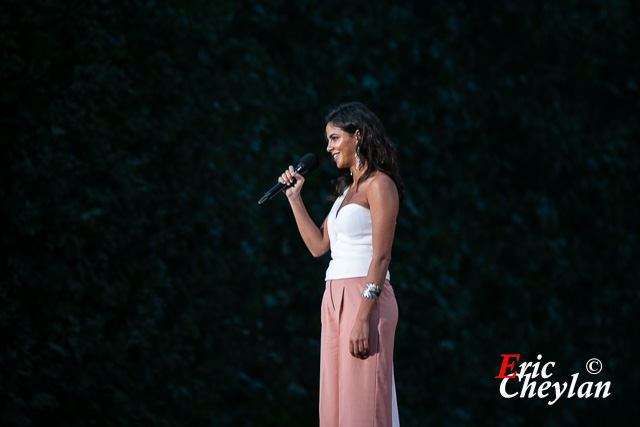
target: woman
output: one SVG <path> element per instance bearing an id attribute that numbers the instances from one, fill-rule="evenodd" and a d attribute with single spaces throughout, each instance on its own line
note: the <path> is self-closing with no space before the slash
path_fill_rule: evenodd
<path id="1" fill-rule="evenodd" d="M 346 174 L 335 180 L 336 190 L 334 205 L 322 226 L 318 228 L 307 213 L 299 192 L 306 180 L 290 166 L 278 180 L 287 186 L 285 193 L 291 205 L 301 236 L 313 256 L 319 257 L 331 249 L 331 260 L 326 273 L 326 287 L 322 304 L 322 323 L 319 414 L 321 427 L 399 426 L 392 365 L 394 337 L 399 312 L 389 280 L 389 267 L 396 220 L 403 189 L 397 170 L 397 154 L 377 116 L 361 103 L 349 103 L 340 106 L 328 115 L 325 121 L 327 151 L 338 168 L 347 170 Z"/>

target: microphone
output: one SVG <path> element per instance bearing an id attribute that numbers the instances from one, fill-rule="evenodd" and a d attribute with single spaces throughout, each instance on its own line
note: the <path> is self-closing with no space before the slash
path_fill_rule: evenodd
<path id="1" fill-rule="evenodd" d="M 307 172 L 311 172 L 317 168 L 319 161 L 316 155 L 312 153 L 308 153 L 301 158 L 298 163 L 295 169 L 295 172 L 302 175 L 306 174 Z M 259 200 L 258 204 L 261 205 L 267 201 L 271 200 L 272 198 L 286 187 L 286 185 L 279 182 L 270 189 L 270 190 L 266 192 L 264 196 Z"/>

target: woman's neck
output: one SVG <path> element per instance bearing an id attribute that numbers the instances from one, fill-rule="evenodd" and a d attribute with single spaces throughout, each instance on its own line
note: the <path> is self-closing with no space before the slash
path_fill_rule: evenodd
<path id="1" fill-rule="evenodd" d="M 353 179 L 353 184 L 357 186 L 358 183 L 363 174 L 365 173 L 367 169 L 366 167 L 361 170 L 358 170 L 355 166 L 353 167 L 352 167 L 351 171 Z"/>

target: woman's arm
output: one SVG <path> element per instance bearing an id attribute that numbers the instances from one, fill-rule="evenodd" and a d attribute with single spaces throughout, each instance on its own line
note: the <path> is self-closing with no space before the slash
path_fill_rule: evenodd
<path id="1" fill-rule="evenodd" d="M 301 197 L 300 192 L 305 180 L 303 176 L 294 172 L 293 166 L 290 166 L 288 170 L 278 179 L 280 183 L 291 185 L 284 190 L 292 209 L 299 231 L 304 242 L 314 257 L 319 257 L 325 254 L 329 250 L 330 246 L 328 234 L 326 229 L 327 219 L 319 229 L 309 215 L 303 202 Z"/>
<path id="2" fill-rule="evenodd" d="M 369 203 L 372 226 L 373 257 L 369 267 L 366 282 L 362 284 L 364 290 L 365 283 L 373 283 L 383 289 L 390 261 L 396 221 L 399 208 L 399 198 L 396 186 L 392 179 L 384 174 L 378 174 L 369 185 L 367 192 L 367 198 Z M 369 319 L 375 300 L 363 297 L 359 309 L 350 339 L 350 352 L 354 357 L 365 358 L 368 352 Z"/>

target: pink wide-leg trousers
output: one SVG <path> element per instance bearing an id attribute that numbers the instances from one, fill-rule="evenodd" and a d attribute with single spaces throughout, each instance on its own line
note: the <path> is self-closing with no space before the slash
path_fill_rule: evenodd
<path id="1" fill-rule="evenodd" d="M 321 339 L 320 391 L 319 410 L 320 427 L 394 427 L 399 425 L 393 373 L 393 358 L 394 338 L 398 317 L 398 309 L 394 293 L 389 281 L 386 281 L 381 294 L 372 310 L 370 318 L 369 347 L 369 356 L 364 360 L 353 357 L 349 351 L 349 337 L 363 297 L 361 293 L 365 283 L 365 277 L 327 281 L 321 309 L 322 332 Z"/>

